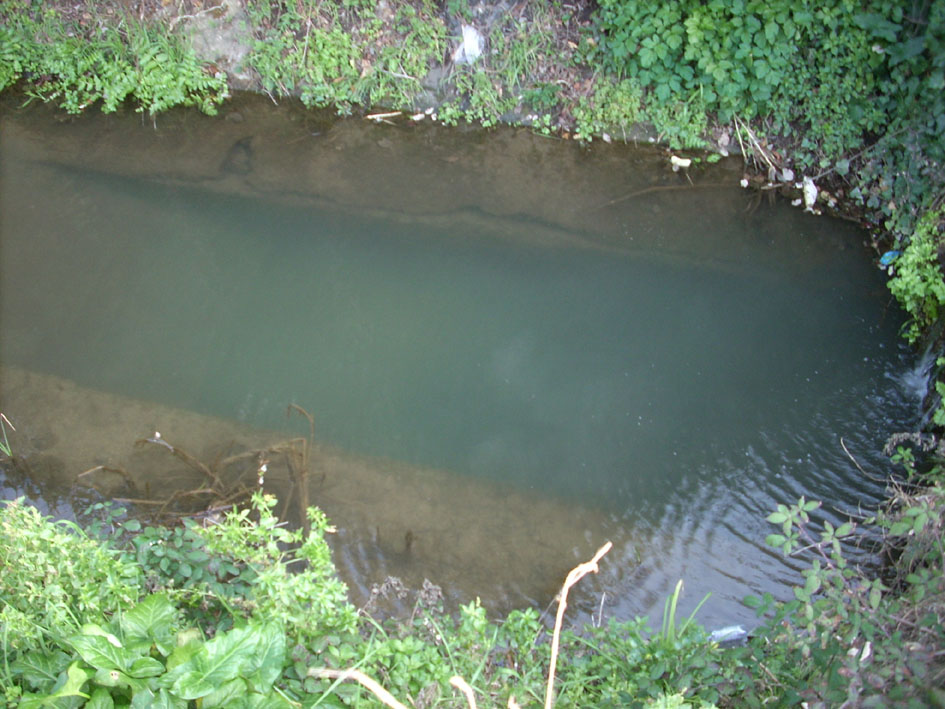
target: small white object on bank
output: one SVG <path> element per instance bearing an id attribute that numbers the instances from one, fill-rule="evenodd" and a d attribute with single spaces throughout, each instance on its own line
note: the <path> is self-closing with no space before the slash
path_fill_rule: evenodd
<path id="1" fill-rule="evenodd" d="M 455 64 L 471 64 L 482 55 L 483 38 L 476 28 L 470 25 L 463 24 L 462 27 L 462 41 L 453 54 L 452 58 Z"/>
<path id="2" fill-rule="evenodd" d="M 728 645 L 743 644 L 747 640 L 748 632 L 740 625 L 727 626 L 710 632 L 710 640 L 721 645 Z"/>
<path id="3" fill-rule="evenodd" d="M 802 186 L 804 203 L 806 212 L 814 213 L 814 205 L 816 204 L 818 193 L 818 189 L 812 178 L 804 176 Z"/>
<path id="4" fill-rule="evenodd" d="M 670 161 L 673 171 L 677 172 L 680 168 L 687 169 L 691 166 L 692 160 L 688 158 L 679 158 L 678 156 L 672 155 Z"/>

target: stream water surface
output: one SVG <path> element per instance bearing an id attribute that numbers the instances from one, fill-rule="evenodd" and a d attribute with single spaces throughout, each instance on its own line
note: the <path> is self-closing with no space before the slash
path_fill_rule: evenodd
<path id="1" fill-rule="evenodd" d="M 315 414 L 318 446 L 311 496 L 337 522 L 336 561 L 356 596 L 392 572 L 415 584 L 428 577 L 459 601 L 480 595 L 498 609 L 549 602 L 567 570 L 609 539 L 616 543 L 597 576 L 583 581 L 573 612 L 620 617 L 657 612 L 679 578 L 685 580 L 685 609 L 713 592 L 699 616 L 708 626 L 752 621 L 740 598 L 767 590 L 783 597 L 797 570 L 764 547 L 767 511 L 802 496 L 825 500 L 829 520 L 880 500 L 884 488 L 857 468 L 882 474 L 881 446 L 887 434 L 913 425 L 917 404 L 908 355 L 896 341 L 900 320 L 857 229 L 754 196 L 740 189 L 741 160 L 675 174 L 662 151 L 644 147 L 577 145 L 517 131 L 471 132 L 406 122 L 383 126 L 356 119 L 337 121 L 243 97 L 217 118 L 174 112 L 153 123 L 133 114 L 63 120 L 48 109 L 3 108 L 0 139 L 0 408 L 18 425 L 14 443 L 33 479 L 0 478 L 6 497 L 29 492 L 59 514 L 78 473 L 95 465 L 122 465 L 158 489 L 166 475 L 131 449 L 134 439 L 170 429 L 202 456 L 229 442 L 300 432 L 284 415 L 291 402 Z"/>

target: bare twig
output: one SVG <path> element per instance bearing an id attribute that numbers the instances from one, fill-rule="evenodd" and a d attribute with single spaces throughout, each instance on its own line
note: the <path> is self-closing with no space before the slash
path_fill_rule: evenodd
<path id="1" fill-rule="evenodd" d="M 730 185 L 721 183 L 703 184 L 697 185 L 693 184 L 687 173 L 686 176 L 689 181 L 689 185 L 660 185 L 647 187 L 598 205 L 595 209 L 601 209 L 616 204 L 620 202 L 654 192 L 663 191 L 690 190 L 698 188 L 720 188 L 729 187 Z"/>
<path id="2" fill-rule="evenodd" d="M 366 115 L 364 119 L 379 121 L 403 115 L 403 111 L 393 111 L 393 112 L 370 114 Z"/>
<path id="3" fill-rule="evenodd" d="M 306 674 L 310 677 L 320 679 L 355 680 L 370 691 L 384 704 L 392 709 L 409 709 L 400 702 L 376 681 L 358 669 L 338 670 L 326 668 L 310 668 Z"/>
<path id="4" fill-rule="evenodd" d="M 450 678 L 450 684 L 461 691 L 464 695 L 470 709 L 477 709 L 477 705 L 475 699 L 472 688 L 470 686 L 462 677 L 456 675 Z"/>
<path id="5" fill-rule="evenodd" d="M 80 473 L 76 477 L 76 481 L 86 476 L 99 472 L 106 472 L 118 474 L 126 480 L 133 488 L 137 488 L 130 474 L 122 468 L 112 467 L 102 465 L 98 465 Z"/>
<path id="6" fill-rule="evenodd" d="M 308 420 L 310 432 L 308 439 L 297 439 L 289 442 L 286 454 L 286 460 L 295 485 L 299 489 L 298 510 L 305 534 L 308 535 L 310 528 L 310 522 L 308 517 L 309 493 L 307 479 L 309 471 L 310 451 L 314 444 L 315 428 L 314 418 L 312 414 L 303 408 L 295 404 L 290 404 L 287 409 L 287 417 L 294 411 Z M 301 441 L 301 453 L 299 453 L 296 444 Z"/>
<path id="7" fill-rule="evenodd" d="M 770 170 L 777 171 L 777 169 L 772 158 L 768 153 L 761 145 L 751 128 L 736 116 L 732 116 L 737 129 L 741 123 L 741 129 L 744 130 L 752 148 L 752 157 L 760 156 Z M 739 135 L 739 141 L 741 146 L 741 140 Z"/>
<path id="8" fill-rule="evenodd" d="M 221 487 L 221 482 L 218 476 L 205 464 L 201 461 L 185 451 L 171 444 L 162 438 L 159 432 L 155 432 L 152 437 L 136 441 L 134 446 L 141 446 L 145 444 L 152 444 L 167 448 L 176 457 L 186 463 L 186 464 L 204 474 L 211 482 L 214 487 Z"/>
<path id="9" fill-rule="evenodd" d="M 581 564 L 570 571 L 562 587 L 553 635 L 549 671 L 546 692 L 545 709 L 551 709 L 553 702 L 554 681 L 561 627 L 565 611 L 567 607 L 567 596 L 569 589 L 588 573 L 598 573 L 598 562 L 612 547 L 612 542 L 608 541 L 598 550 L 590 561 Z"/>
<path id="10" fill-rule="evenodd" d="M 216 11 L 224 8 L 224 4 L 222 4 L 199 11 L 193 14 L 178 15 L 178 16 L 172 19 L 169 25 L 169 29 L 171 33 L 179 22 L 186 19 L 195 19 L 201 15 Z"/>
<path id="11" fill-rule="evenodd" d="M 840 439 L 840 443 L 844 451 L 857 468 L 863 475 L 872 480 L 879 482 L 883 482 L 883 480 L 875 476 L 871 475 L 864 470 L 850 452 L 847 447 L 842 437 Z"/>

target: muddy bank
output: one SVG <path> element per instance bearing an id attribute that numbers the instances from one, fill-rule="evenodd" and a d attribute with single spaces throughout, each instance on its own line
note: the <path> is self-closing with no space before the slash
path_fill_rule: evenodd
<path id="1" fill-rule="evenodd" d="M 507 609 L 525 599 L 542 605 L 550 601 L 566 572 L 604 542 L 610 533 L 598 512 L 552 500 L 521 490 L 444 471 L 356 455 L 316 442 L 311 459 L 308 498 L 326 512 L 339 531 L 331 539 L 339 572 L 350 587 L 354 603 L 364 602 L 372 584 L 394 574 L 417 588 L 426 577 L 443 586 L 450 598 L 465 602 L 479 594 L 492 608 Z M 65 379 L 9 366 L 0 368 L 0 407 L 18 426 L 9 439 L 19 463 L 9 466 L 5 496 L 39 492 L 51 507 L 67 507 L 70 501 L 97 499 L 88 485 L 119 498 L 147 489 L 156 497 L 166 497 L 175 490 L 195 489 L 203 482 L 199 474 L 158 446 L 135 447 L 133 442 L 159 431 L 163 438 L 208 463 L 222 456 L 269 446 L 306 432 L 307 425 L 289 423 L 285 431 L 262 431 L 231 421 L 85 388 Z M 289 492 L 289 475 L 283 459 L 272 459 L 263 489 L 285 499 Z M 82 477 L 85 490 L 77 488 L 76 476 L 99 465 L 125 469 L 131 480 L 103 471 Z M 627 539 L 617 540 L 624 556 L 635 556 Z M 289 518 L 297 519 L 293 505 Z"/>
<path id="2" fill-rule="evenodd" d="M 173 110 L 153 121 L 136 116 L 91 114 L 77 118 L 62 117 L 53 106 L 35 106 L 19 111 L 8 98 L 0 110 L 0 145 L 6 155 L 39 165 L 48 164 L 183 188 L 414 224 L 425 223 L 449 235 L 453 226 L 475 224 L 479 230 L 548 246 L 652 252 L 721 265 L 742 262 L 759 238 L 769 242 L 772 268 L 808 270 L 819 249 L 798 249 L 797 233 L 805 231 L 809 216 L 737 186 L 743 169 L 740 158 L 675 172 L 664 151 L 646 146 L 583 144 L 539 136 L 527 129 L 504 128 L 486 133 L 406 121 L 391 125 L 355 118 L 341 119 L 288 102 L 276 107 L 265 97 L 243 93 L 230 101 L 221 116 L 209 117 L 186 110 Z M 730 233 L 706 232 L 704 240 L 681 239 L 677 216 L 683 204 L 687 213 L 697 209 L 704 221 L 725 222 L 740 213 L 750 227 Z M 860 248 L 863 239 L 852 230 L 838 229 L 836 249 Z M 61 117 L 54 132 L 46 129 L 48 116 Z M 788 219 L 769 220 L 773 209 Z M 31 198 L 41 202 L 49 198 L 38 193 Z M 3 180 L 16 187 L 9 174 Z"/>

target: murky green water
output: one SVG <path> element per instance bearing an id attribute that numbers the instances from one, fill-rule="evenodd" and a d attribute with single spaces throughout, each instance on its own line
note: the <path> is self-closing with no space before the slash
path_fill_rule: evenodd
<path id="1" fill-rule="evenodd" d="M 750 619 L 736 600 L 746 593 L 779 589 L 792 570 L 763 550 L 765 512 L 805 494 L 845 511 L 877 500 L 883 489 L 860 474 L 841 447 L 841 438 L 865 468 L 881 471 L 878 449 L 889 432 L 911 425 L 915 404 L 908 382 L 909 362 L 896 340 L 898 320 L 856 229 L 779 204 L 757 204 L 737 186 L 738 161 L 686 178 L 670 173 L 662 153 L 612 146 L 581 147 L 510 131 L 464 134 L 429 127 L 373 126 L 357 121 L 313 126 L 299 113 L 271 110 L 248 100 L 237 121 L 173 115 L 158 130 L 134 117 L 56 123 L 43 112 L 4 114 L 0 225 L 0 363 L 62 377 L 82 386 L 272 429 L 285 428 L 285 404 L 295 402 L 316 414 L 318 440 L 354 454 L 447 472 L 426 480 L 457 507 L 475 504 L 456 480 L 479 479 L 540 502 L 580 511 L 569 566 L 610 537 L 619 543 L 600 577 L 586 585 L 580 604 L 589 613 L 605 591 L 609 615 L 650 611 L 683 577 L 691 607 L 708 590 L 715 594 L 702 616 L 709 624 Z M 401 502 L 396 513 L 428 540 L 429 554 L 405 562 L 378 540 L 381 525 L 359 529 L 332 513 L 349 535 L 335 550 L 351 584 L 362 589 L 391 570 L 444 583 L 456 596 L 480 594 L 512 603 L 547 602 L 562 573 L 538 562 L 513 584 L 502 583 L 502 560 L 471 575 L 446 562 L 450 511 Z M 554 517 L 521 523 L 503 545 L 534 548 L 557 534 Z M 485 512 L 466 526 L 486 539 L 495 522 Z M 2 409 L 15 418 L 5 391 Z"/>

